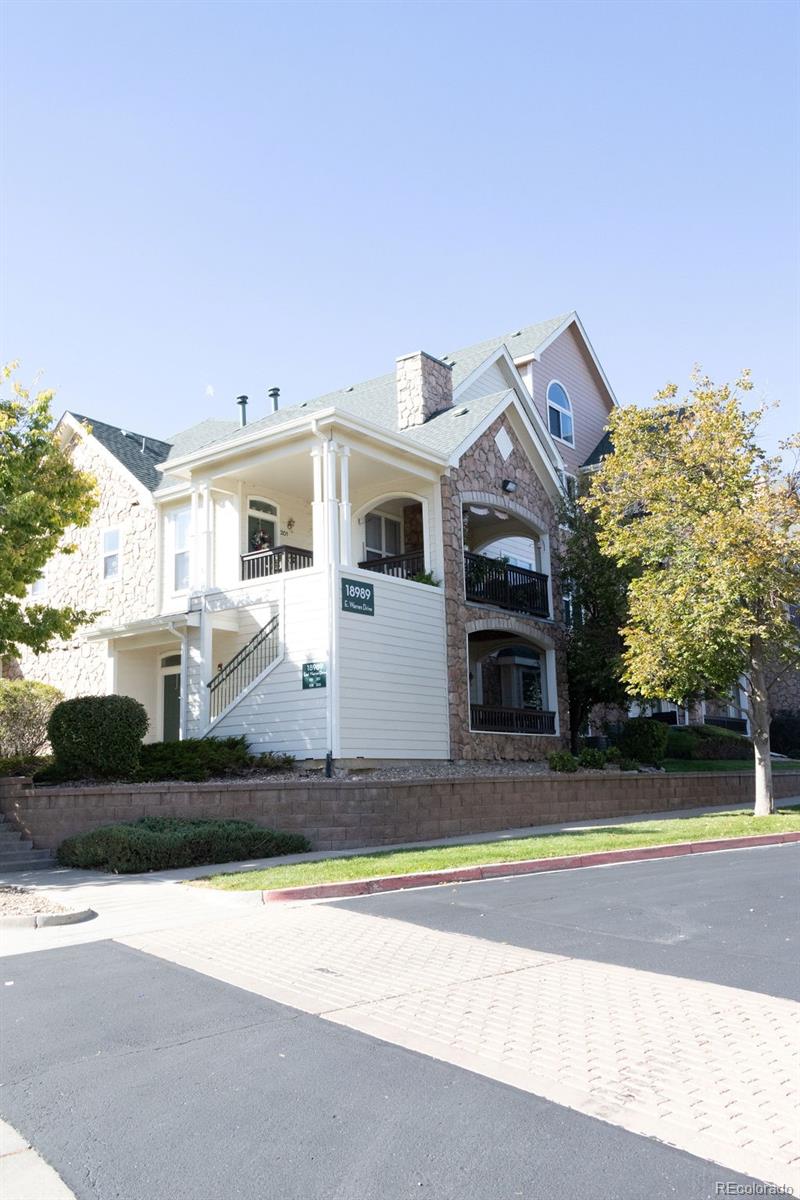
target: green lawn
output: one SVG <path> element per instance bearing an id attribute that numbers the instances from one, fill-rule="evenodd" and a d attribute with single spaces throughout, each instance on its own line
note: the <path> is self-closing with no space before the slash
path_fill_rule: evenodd
<path id="1" fill-rule="evenodd" d="M 492 863 L 579 854 L 612 849 L 635 848 L 678 842 L 800 830 L 800 807 L 780 808 L 772 816 L 756 818 L 748 812 L 721 812 L 698 817 L 642 821 L 616 826 L 600 827 L 528 838 L 387 852 L 327 859 L 279 866 L 258 870 L 224 873 L 193 881 L 197 885 L 232 890 L 266 889 L 345 881 Z"/>
<path id="2" fill-rule="evenodd" d="M 665 759 L 662 765 L 668 773 L 697 772 L 726 772 L 733 771 L 737 772 L 754 770 L 753 757 L 742 760 L 701 760 Z M 800 771 L 800 760 L 773 760 L 772 765 L 773 771 L 784 771 L 789 770 Z"/>

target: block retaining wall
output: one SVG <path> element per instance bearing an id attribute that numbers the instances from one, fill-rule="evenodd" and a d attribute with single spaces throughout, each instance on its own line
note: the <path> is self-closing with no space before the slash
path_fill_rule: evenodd
<path id="1" fill-rule="evenodd" d="M 37 789 L 27 779 L 0 779 L 0 811 L 39 848 L 54 849 L 64 837 L 102 825 L 136 819 L 146 815 L 243 818 L 276 829 L 305 833 L 315 849 L 339 849 L 417 841 L 544 824 L 657 812 L 683 808 L 753 802 L 753 775 L 741 773 L 718 775 L 700 773 L 680 775 L 623 775 L 523 778 L 515 777 L 436 779 L 424 781 L 234 782 L 225 785 L 176 783 Z M 800 772 L 784 772 L 775 775 L 776 798 L 800 797 Z"/>

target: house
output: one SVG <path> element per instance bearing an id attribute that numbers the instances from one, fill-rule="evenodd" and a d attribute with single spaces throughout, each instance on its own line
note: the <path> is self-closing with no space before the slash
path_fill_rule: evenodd
<path id="1" fill-rule="evenodd" d="M 568 478 L 593 458 L 615 399 L 581 322 L 575 312 L 438 357 L 422 352 L 401 356 L 391 373 L 290 407 L 279 407 L 277 388 L 259 413 L 240 396 L 238 419 L 204 421 L 163 440 L 67 411 L 57 428 L 76 465 L 97 477 L 101 499 L 90 526 L 72 535 L 78 553 L 53 559 L 34 590 L 54 603 L 72 603 L 100 613 L 93 625 L 38 657 L 25 653 L 17 666 L 22 675 L 51 682 L 70 695 L 118 692 L 134 696 L 148 709 L 151 740 L 245 734 L 254 749 L 290 753 L 301 759 L 538 759 L 568 738 L 562 604 L 554 551 L 558 536 L 557 505 Z"/>

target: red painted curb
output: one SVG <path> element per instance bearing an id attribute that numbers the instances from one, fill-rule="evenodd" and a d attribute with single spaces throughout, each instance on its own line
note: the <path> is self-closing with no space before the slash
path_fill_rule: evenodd
<path id="1" fill-rule="evenodd" d="M 349 897 L 459 882 L 466 882 L 528 874 L 681 856 L 692 854 L 787 843 L 800 841 L 800 831 L 706 841 L 598 852 L 594 853 L 457 868 L 336 883 L 330 883 L 262 891 L 262 902 L 267 903 L 282 901 Z"/>

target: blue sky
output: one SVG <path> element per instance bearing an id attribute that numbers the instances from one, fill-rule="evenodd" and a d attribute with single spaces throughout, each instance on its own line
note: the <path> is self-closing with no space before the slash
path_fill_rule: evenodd
<path id="1" fill-rule="evenodd" d="M 2 352 L 58 390 L 57 404 L 161 437 L 211 414 L 236 417 L 234 396 L 249 393 L 251 417 L 266 407 L 266 389 L 277 383 L 287 404 L 391 369 L 397 355 L 422 347 L 436 354 L 577 308 L 621 402 L 644 402 L 668 379 L 685 382 L 696 360 L 720 380 L 751 366 L 760 396 L 783 404 L 767 421 L 766 445 L 790 430 L 798 389 L 798 11 L 793 3 L 292 3 L 23 3 L 6 1 L 3 13 L 3 230 Z"/>

